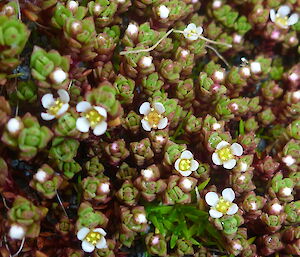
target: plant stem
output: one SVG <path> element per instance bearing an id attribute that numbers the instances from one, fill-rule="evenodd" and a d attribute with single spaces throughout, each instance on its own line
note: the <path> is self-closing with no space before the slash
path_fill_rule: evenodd
<path id="1" fill-rule="evenodd" d="M 225 59 L 214 47 L 207 45 L 204 46 L 214 51 L 217 56 L 224 62 L 226 66 L 230 68 L 230 65 L 229 64 Z"/>

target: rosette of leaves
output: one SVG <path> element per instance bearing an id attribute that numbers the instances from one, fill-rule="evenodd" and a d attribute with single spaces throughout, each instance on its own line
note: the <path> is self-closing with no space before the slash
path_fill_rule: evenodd
<path id="1" fill-rule="evenodd" d="M 119 169 L 116 174 L 116 177 L 121 180 L 129 180 L 136 176 L 137 174 L 137 169 L 129 166 L 126 162 L 124 162 L 120 165 Z"/>
<path id="2" fill-rule="evenodd" d="M 277 153 L 280 157 L 281 158 L 288 156 L 292 157 L 294 161 L 294 163 L 288 166 L 287 164 L 286 167 L 286 168 L 292 171 L 297 171 L 299 170 L 300 162 L 300 140 L 296 140 L 292 139 L 290 141 L 286 143 L 281 152 Z"/>
<path id="3" fill-rule="evenodd" d="M 117 99 L 117 91 L 113 85 L 112 85 L 108 82 L 103 82 L 96 88 L 95 88 L 86 94 L 86 100 L 92 104 L 92 105 L 96 105 L 103 106 L 107 111 L 111 118 L 116 118 L 122 114 L 123 110 L 120 103 Z"/>
<path id="4" fill-rule="evenodd" d="M 233 235 L 238 231 L 238 227 L 242 225 L 244 222 L 244 221 L 243 217 L 239 214 L 237 212 L 237 214 L 229 216 L 228 215 L 222 216 L 222 217 L 218 219 L 214 219 L 213 222 L 217 229 L 222 231 L 225 235 Z"/>
<path id="5" fill-rule="evenodd" d="M 214 152 L 216 148 L 217 145 L 222 141 L 231 142 L 232 140 L 231 136 L 229 132 L 221 132 L 211 131 L 209 132 L 205 132 L 204 137 L 204 145 L 206 149 L 210 152 Z"/>
<path id="6" fill-rule="evenodd" d="M 261 220 L 265 225 L 266 226 L 269 233 L 274 233 L 278 231 L 282 226 L 282 225 L 286 218 L 286 214 L 285 213 L 281 213 L 278 215 L 270 215 L 266 213 L 263 213 L 260 218 Z"/>
<path id="7" fill-rule="evenodd" d="M 187 79 L 183 81 L 179 81 L 178 85 L 177 83 L 176 86 L 176 96 L 180 101 L 185 109 L 186 109 L 190 108 L 195 97 L 194 86 L 193 80 L 191 79 Z"/>
<path id="8" fill-rule="evenodd" d="M 86 8 L 82 6 L 78 6 L 73 12 L 68 8 L 62 4 L 61 3 L 57 3 L 54 10 L 51 20 L 51 25 L 56 28 L 59 29 L 63 28 L 63 27 L 65 24 L 67 19 L 73 17 L 79 20 L 82 20 L 86 14 L 87 13 L 87 9 Z"/>
<path id="9" fill-rule="evenodd" d="M 252 171 L 247 171 L 245 172 L 238 172 L 230 173 L 229 178 L 229 182 L 234 191 L 238 194 L 243 194 L 241 193 L 252 191 L 256 188 L 252 180 L 253 176 L 253 175 Z"/>
<path id="10" fill-rule="evenodd" d="M 269 235 L 270 234 L 266 234 L 258 238 L 256 242 L 257 244 L 259 254 L 260 254 L 263 256 L 268 256 L 283 249 L 284 247 L 284 246 L 281 240 L 281 236 L 280 233 L 276 233 Z"/>
<path id="11" fill-rule="evenodd" d="M 17 17 L 18 11 L 18 6 L 17 2 L 9 2 L 3 6 L 2 5 L 0 10 L 2 15 L 4 15 L 11 18 L 19 18 Z"/>
<path id="12" fill-rule="evenodd" d="M 109 178 L 104 176 L 105 177 L 100 178 L 94 177 L 86 177 L 81 183 L 83 191 L 83 196 L 85 200 L 93 200 L 97 202 L 102 203 L 104 204 L 110 200 L 109 194 L 111 190 L 105 191 L 102 190 L 102 186 L 103 184 L 110 185 Z"/>
<path id="13" fill-rule="evenodd" d="M 63 236 L 65 236 L 69 234 L 74 228 L 74 226 L 71 222 L 71 220 L 70 220 L 66 217 L 62 217 L 59 221 L 55 226 L 55 228 L 59 234 L 60 233 Z"/>
<path id="14" fill-rule="evenodd" d="M 3 190 L 3 188 L 6 183 L 6 181 L 8 174 L 8 167 L 4 159 L 0 157 L 0 194 Z"/>
<path id="15" fill-rule="evenodd" d="M 116 79 L 114 83 L 114 87 L 116 88 L 117 94 L 117 98 L 120 102 L 122 104 L 129 105 L 127 104 L 132 104 L 134 96 L 135 82 L 135 81 L 129 78 L 124 77 L 123 75 L 119 74 Z"/>
<path id="16" fill-rule="evenodd" d="M 121 213 L 121 223 L 122 221 L 121 228 L 122 232 L 126 233 L 130 230 L 136 232 L 144 232 L 147 230 L 148 226 L 147 221 L 141 223 L 138 219 L 140 214 L 141 215 L 145 215 L 146 218 L 146 215 L 145 210 L 143 206 L 138 206 L 131 208 L 132 209 L 122 206 L 120 211 Z"/>
<path id="17" fill-rule="evenodd" d="M 298 119 L 289 124 L 287 128 L 286 129 L 288 135 L 292 138 L 298 140 L 300 140 L 300 119 Z"/>
<path id="18" fill-rule="evenodd" d="M 102 177 L 105 169 L 103 165 L 100 161 L 98 156 L 95 156 L 85 163 L 85 167 L 87 171 L 89 176 L 100 177 Z"/>
<path id="19" fill-rule="evenodd" d="M 173 61 L 170 59 L 163 59 L 160 63 L 159 70 L 160 74 L 166 81 L 170 83 L 174 83 L 178 82 L 180 78 L 180 74 L 182 70 L 182 65 L 178 62 Z"/>
<path id="20" fill-rule="evenodd" d="M 168 141 L 169 137 L 169 134 L 167 130 L 152 130 L 149 135 L 150 140 L 152 145 L 152 150 L 153 148 L 154 153 L 161 153 L 163 150 L 165 146 Z"/>
<path id="21" fill-rule="evenodd" d="M 30 186 L 33 188 L 46 198 L 51 199 L 57 194 L 57 190 L 58 190 L 63 180 L 60 176 L 55 174 L 54 170 L 48 165 L 47 164 L 43 164 L 38 171 L 40 170 L 44 171 L 46 174 L 45 180 L 44 178 L 43 181 L 39 180 L 35 175 L 33 178 L 30 182 Z"/>
<path id="22" fill-rule="evenodd" d="M 90 15 L 94 16 L 95 22 L 97 27 L 100 28 L 104 27 L 110 24 L 113 20 L 114 16 L 117 11 L 118 4 L 117 1 L 101 0 L 96 0 L 94 1 L 90 1 L 88 4 L 88 8 Z"/>
<path id="23" fill-rule="evenodd" d="M 187 115 L 185 111 L 183 111 L 183 109 L 178 102 L 178 99 L 164 99 L 166 100 L 162 100 L 162 102 L 165 108 L 165 112 L 164 114 L 168 119 L 170 122 L 169 126 L 170 128 L 171 129 L 176 128 L 178 125 Z"/>
<path id="24" fill-rule="evenodd" d="M 278 172 L 272 179 L 269 184 L 269 190 L 268 188 L 269 195 L 273 198 L 277 197 L 280 200 L 286 202 L 291 202 L 294 198 L 293 193 L 294 183 L 292 179 L 290 178 L 284 178 L 282 173 L 280 172 Z"/>
<path id="25" fill-rule="evenodd" d="M 112 28 L 106 27 L 104 28 L 103 33 L 100 33 L 97 37 L 95 43 L 95 51 L 100 55 L 105 55 L 110 56 L 112 55 L 115 48 L 116 47 L 119 40 L 120 34 L 120 27 L 116 25 L 115 25 L 111 27 Z"/>
<path id="26" fill-rule="evenodd" d="M 111 239 L 106 239 L 107 248 L 102 249 L 98 249 L 96 248 L 93 254 L 93 257 L 115 257 L 114 249 L 115 249 L 116 244 L 115 240 Z"/>
<path id="27" fill-rule="evenodd" d="M 7 213 L 9 221 L 12 223 L 16 223 L 26 228 L 26 236 L 30 238 L 35 238 L 39 236 L 40 230 L 40 224 L 41 220 L 45 217 L 48 211 L 48 209 L 43 207 L 39 207 L 35 206 L 32 202 L 23 197 L 18 195 L 15 199 L 13 203 L 12 207 Z"/>
<path id="28" fill-rule="evenodd" d="M 18 56 L 23 50 L 27 41 L 29 37 L 30 33 L 25 24 L 21 21 L 15 17 L 10 18 L 4 15 L 0 15 L 0 47 L 1 48 L 0 53 L 0 71 L 9 71 L 14 69 L 20 63 L 20 59 Z"/>
<path id="29" fill-rule="evenodd" d="M 195 115 L 190 115 L 186 121 L 184 128 L 185 132 L 191 135 L 196 134 L 201 132 L 202 124 L 202 118 L 194 116 Z"/>
<path id="30" fill-rule="evenodd" d="M 97 54 L 91 51 L 95 43 L 96 33 L 94 21 L 92 17 L 88 17 L 81 20 L 74 18 L 69 18 L 67 19 L 63 28 L 64 37 L 69 47 L 76 53 L 81 53 L 85 60 L 89 60 L 94 58 Z"/>
<path id="31" fill-rule="evenodd" d="M 138 190 L 133 184 L 130 180 L 126 180 L 122 185 L 120 189 L 115 194 L 118 199 L 125 204 L 129 206 L 135 206 L 138 200 L 139 193 Z"/>
<path id="32" fill-rule="evenodd" d="M 61 56 L 58 51 L 54 50 L 47 52 L 43 49 L 35 45 L 30 59 L 31 73 L 36 82 L 39 87 L 46 88 L 62 89 L 67 89 L 70 81 L 68 77 L 68 73 L 70 68 L 70 61 L 69 57 L 65 56 Z M 53 75 L 56 71 L 61 71 L 65 73 L 67 77 L 63 81 L 59 82 L 56 79 Z"/>
<path id="33" fill-rule="evenodd" d="M 300 208 L 300 201 L 298 200 L 299 201 L 294 201 L 289 203 L 285 205 L 284 210 L 285 215 L 286 213 L 286 217 L 285 224 L 299 224 L 300 220 L 299 210 Z"/>
<path id="34" fill-rule="evenodd" d="M 116 166 L 122 161 L 126 159 L 129 155 L 130 154 L 127 148 L 126 149 L 126 144 L 124 139 L 118 139 L 116 141 L 106 145 L 105 147 L 105 151 L 109 159 L 110 164 Z"/>
<path id="35" fill-rule="evenodd" d="M 76 173 L 77 174 L 82 169 L 79 163 L 78 163 L 74 160 L 69 161 L 65 162 L 65 161 L 56 160 L 55 163 L 58 169 L 62 172 L 64 177 L 67 179 L 72 179 Z"/>
<path id="36" fill-rule="evenodd" d="M 17 88 L 16 92 L 18 99 L 25 102 L 32 103 L 36 102 L 37 98 L 37 87 L 33 81 L 21 81 L 23 82 L 19 82 Z"/>
<path id="37" fill-rule="evenodd" d="M 151 161 L 153 159 L 154 155 L 154 153 L 152 149 L 151 148 L 151 144 L 149 138 L 145 138 L 138 142 L 134 142 L 130 143 L 130 149 L 132 153 L 136 163 L 138 166 L 142 166 L 146 163 Z"/>
<path id="38" fill-rule="evenodd" d="M 124 119 L 124 122 L 122 124 L 125 128 L 129 130 L 133 133 L 136 134 L 140 131 L 141 117 L 141 116 L 132 110 L 131 110 Z"/>
<path id="39" fill-rule="evenodd" d="M 262 160 L 260 160 L 257 164 L 257 172 L 258 170 L 260 174 L 260 178 L 267 180 L 271 179 L 276 171 L 277 171 L 280 165 L 280 163 L 276 162 L 271 156 L 267 156 Z"/>
<path id="40" fill-rule="evenodd" d="M 22 121 L 23 127 L 20 132 L 16 135 L 11 135 L 7 130 L 3 133 L 2 137 L 2 141 L 8 146 L 14 149 L 19 151 L 19 155 L 20 159 L 25 160 L 29 160 L 36 156 L 38 152 L 45 148 L 50 140 L 52 138 L 53 134 L 51 130 L 45 126 L 40 126 L 40 125 L 36 117 L 33 116 L 29 113 L 27 113 L 23 116 Z"/>
<path id="41" fill-rule="evenodd" d="M 257 196 L 254 191 L 250 192 L 249 192 L 244 195 L 242 205 L 241 203 L 241 207 L 248 215 L 248 219 L 250 214 L 254 219 L 259 216 L 260 216 L 262 212 L 261 210 L 264 206 L 267 200 L 263 197 L 261 196 Z"/>
<path id="42" fill-rule="evenodd" d="M 5 124 L 8 120 L 10 115 L 11 115 L 11 108 L 9 103 L 5 98 L 4 96 L 0 96 L 0 127 Z"/>
<path id="43" fill-rule="evenodd" d="M 226 75 L 226 81 L 225 79 L 226 88 L 230 91 L 230 95 L 231 95 L 234 97 L 238 97 L 240 93 L 247 85 L 247 78 L 246 78 L 242 75 L 241 68 L 237 67 L 232 67 L 228 73 Z"/>
<path id="44" fill-rule="evenodd" d="M 211 168 L 209 164 L 207 163 L 199 162 L 198 160 L 199 166 L 197 170 L 193 172 L 193 176 L 196 178 L 200 179 L 202 181 L 209 179 Z"/>
<path id="45" fill-rule="evenodd" d="M 77 138 L 81 135 L 80 131 L 77 130 L 76 125 L 76 121 L 78 117 L 78 114 L 72 107 L 69 111 L 62 116 L 58 118 L 58 119 L 54 126 L 53 130 L 56 136 L 67 136 L 75 138 Z"/>
<path id="46" fill-rule="evenodd" d="M 176 242 L 176 252 L 178 256 L 193 255 L 194 255 L 194 251 L 192 242 L 188 240 L 184 239 L 178 239 Z"/>
<path id="47" fill-rule="evenodd" d="M 167 243 L 165 237 L 159 234 L 156 235 L 152 233 L 148 233 L 148 234 L 145 239 L 146 244 L 148 253 L 159 256 L 167 256 Z"/>
<path id="48" fill-rule="evenodd" d="M 157 72 L 153 72 L 155 73 L 152 73 L 147 76 L 143 76 L 141 83 L 143 92 L 149 96 L 150 96 L 156 91 L 162 90 L 161 89 L 164 83 L 163 81 L 159 79 L 159 76 Z"/>
<path id="49" fill-rule="evenodd" d="M 63 137 L 55 137 L 52 141 L 52 145 L 49 151 L 49 157 L 52 159 L 65 162 L 69 162 L 73 161 L 73 159 L 77 154 L 77 150 L 79 146 L 79 142 L 77 140 Z"/>
<path id="50" fill-rule="evenodd" d="M 94 228 L 98 226 L 105 227 L 106 227 L 107 223 L 108 223 L 108 219 L 103 213 L 99 211 L 95 211 L 92 206 L 89 202 L 82 202 L 79 207 L 78 212 L 78 218 L 76 224 L 76 229 L 78 230 L 83 227 L 92 228 Z"/>

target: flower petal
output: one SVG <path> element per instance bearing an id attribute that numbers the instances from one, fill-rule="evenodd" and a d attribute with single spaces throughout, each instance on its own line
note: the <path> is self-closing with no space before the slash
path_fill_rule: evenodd
<path id="1" fill-rule="evenodd" d="M 270 18 L 272 22 L 275 22 L 276 18 L 276 14 L 274 9 L 271 9 L 270 12 Z"/>
<path id="2" fill-rule="evenodd" d="M 213 153 L 212 156 L 212 160 L 214 164 L 218 165 L 222 165 L 223 163 L 219 157 L 220 156 L 216 153 Z"/>
<path id="3" fill-rule="evenodd" d="M 166 117 L 162 119 L 161 119 L 158 124 L 157 127 L 159 129 L 163 129 L 167 127 L 168 123 L 168 118 Z"/>
<path id="4" fill-rule="evenodd" d="M 68 103 L 64 103 L 66 104 L 63 104 L 61 108 L 60 108 L 56 114 L 58 116 L 59 116 L 65 113 L 65 111 L 66 113 L 69 108 L 69 104 Z"/>
<path id="5" fill-rule="evenodd" d="M 227 212 L 228 215 L 232 215 L 236 213 L 238 210 L 238 205 L 234 203 L 235 204 L 232 204 L 229 208 Z"/>
<path id="6" fill-rule="evenodd" d="M 188 150 L 186 150 L 182 152 L 180 158 L 183 159 L 192 159 L 193 158 L 193 154 Z"/>
<path id="7" fill-rule="evenodd" d="M 99 136 L 105 133 L 107 129 L 107 122 L 103 121 L 101 122 L 95 127 L 93 131 L 94 135 Z"/>
<path id="8" fill-rule="evenodd" d="M 78 240 L 83 240 L 90 231 L 90 229 L 86 227 L 81 228 L 77 233 L 77 236 Z"/>
<path id="9" fill-rule="evenodd" d="M 160 114 L 164 113 L 165 112 L 165 108 L 163 104 L 159 102 L 157 102 L 153 104 L 154 109 Z"/>
<path id="10" fill-rule="evenodd" d="M 222 141 L 219 143 L 218 144 L 216 147 L 217 150 L 219 150 L 231 144 L 229 144 L 229 143 L 225 141 Z"/>
<path id="11" fill-rule="evenodd" d="M 95 232 L 99 232 L 101 235 L 106 236 L 107 233 L 101 228 L 96 228 L 92 230 Z"/>
<path id="12" fill-rule="evenodd" d="M 213 192 L 208 192 L 205 196 L 205 200 L 207 204 L 213 207 L 214 206 L 218 203 L 219 199 L 219 197 L 217 193 Z"/>
<path id="13" fill-rule="evenodd" d="M 151 131 L 151 127 L 152 128 L 149 123 L 149 122 L 144 119 L 141 120 L 141 121 L 143 129 L 147 131 Z"/>
<path id="14" fill-rule="evenodd" d="M 186 177 L 191 175 L 192 173 L 192 171 L 190 170 L 182 171 L 180 170 L 179 172 L 181 175 Z"/>
<path id="15" fill-rule="evenodd" d="M 190 167 L 191 171 L 194 171 L 198 169 L 199 165 L 199 163 L 195 160 L 191 160 L 191 169 Z"/>
<path id="16" fill-rule="evenodd" d="M 54 104 L 55 100 L 56 99 L 54 99 L 52 94 L 46 94 L 42 97 L 41 102 L 44 108 L 48 109 L 49 108 Z"/>
<path id="17" fill-rule="evenodd" d="M 176 170 L 180 172 L 180 170 L 179 165 L 181 160 L 179 157 L 175 162 L 174 166 Z"/>
<path id="18" fill-rule="evenodd" d="M 198 35 L 193 33 L 192 35 L 188 35 L 187 38 L 189 40 L 193 41 L 198 39 Z"/>
<path id="19" fill-rule="evenodd" d="M 77 119 L 76 123 L 76 127 L 79 131 L 84 132 L 84 133 L 89 131 L 90 125 L 90 124 L 87 118 L 83 117 L 81 117 Z"/>
<path id="20" fill-rule="evenodd" d="M 236 160 L 235 159 L 231 159 L 223 163 L 223 167 L 226 169 L 233 169 L 231 168 L 235 167 L 236 163 Z"/>
<path id="21" fill-rule="evenodd" d="M 227 188 L 223 190 L 222 193 L 223 198 L 228 201 L 232 202 L 235 198 L 235 194 L 233 190 L 231 189 L 233 188 Z"/>
<path id="22" fill-rule="evenodd" d="M 239 144 L 237 143 L 233 143 L 230 148 L 231 148 L 232 155 L 233 154 L 236 156 L 241 156 L 243 153 L 243 147 Z"/>
<path id="23" fill-rule="evenodd" d="M 62 102 L 67 103 L 70 101 L 70 97 L 67 91 L 63 89 L 59 89 L 58 92 L 59 98 L 60 98 Z"/>
<path id="24" fill-rule="evenodd" d="M 82 249 L 86 252 L 93 252 L 95 248 L 96 247 L 85 240 L 83 241 L 82 242 Z"/>
<path id="25" fill-rule="evenodd" d="M 106 239 L 102 236 L 100 240 L 96 245 L 96 248 L 101 249 L 107 248 L 108 247 L 106 241 Z"/>
<path id="26" fill-rule="evenodd" d="M 296 13 L 293 14 L 289 17 L 288 22 L 287 22 L 289 26 L 293 25 L 297 23 L 299 19 L 299 15 Z"/>
<path id="27" fill-rule="evenodd" d="M 277 14 L 278 14 L 282 17 L 283 17 L 287 16 L 290 12 L 291 11 L 289 6 L 287 5 L 283 5 L 282 7 L 281 5 L 277 12 Z"/>
<path id="28" fill-rule="evenodd" d="M 105 118 L 107 118 L 107 113 L 106 109 L 102 108 L 104 107 L 97 106 L 93 106 L 93 107 L 99 114 Z"/>
<path id="29" fill-rule="evenodd" d="M 212 209 L 210 209 L 209 213 L 212 218 L 220 218 L 224 215 L 222 213 L 216 210 Z"/>
<path id="30" fill-rule="evenodd" d="M 201 35 L 203 32 L 203 28 L 199 26 L 200 27 L 197 27 L 196 31 L 198 35 Z"/>
<path id="31" fill-rule="evenodd" d="M 48 113 L 43 113 L 45 112 L 41 113 L 41 118 L 44 120 L 48 120 L 46 121 L 52 120 L 56 117 L 55 116 Z"/>
<path id="32" fill-rule="evenodd" d="M 146 115 L 150 112 L 151 108 L 150 104 L 149 102 L 145 102 L 140 106 L 139 110 L 140 114 L 145 115 Z"/>
<path id="33" fill-rule="evenodd" d="M 76 106 L 77 113 L 78 112 L 85 112 L 90 109 L 92 108 L 90 107 L 92 107 L 90 103 L 86 101 L 83 101 L 79 102 Z"/>
<path id="34" fill-rule="evenodd" d="M 186 28 L 187 29 L 190 31 L 191 30 L 196 30 L 197 28 L 195 24 L 194 23 L 190 23 Z"/>

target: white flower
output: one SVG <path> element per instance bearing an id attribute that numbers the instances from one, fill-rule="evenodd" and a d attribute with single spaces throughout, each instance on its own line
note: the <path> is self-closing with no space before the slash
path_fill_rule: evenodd
<path id="1" fill-rule="evenodd" d="M 23 125 L 19 118 L 11 118 L 8 122 L 6 126 L 9 133 L 14 135 L 19 133 L 23 126 Z"/>
<path id="2" fill-rule="evenodd" d="M 9 233 L 10 238 L 14 239 L 18 239 L 20 240 L 24 238 L 25 236 L 25 231 L 23 227 L 16 224 L 12 224 L 10 228 Z"/>
<path id="3" fill-rule="evenodd" d="M 241 156 L 243 153 L 243 149 L 241 145 L 237 143 L 233 143 L 231 146 L 227 141 L 222 141 L 217 145 L 215 153 L 213 153 L 212 158 L 213 163 L 217 165 L 223 165 L 223 167 L 227 169 L 231 169 L 235 166 L 237 162 L 235 158 L 235 156 Z"/>
<path id="4" fill-rule="evenodd" d="M 193 23 L 191 23 L 184 29 L 184 33 L 183 33 L 185 37 L 186 38 L 192 41 L 197 40 L 199 37 L 203 32 L 203 28 L 201 27 L 195 27 L 197 26 Z"/>
<path id="5" fill-rule="evenodd" d="M 43 183 L 47 180 L 48 175 L 44 170 L 40 169 L 39 169 L 35 175 L 34 176 L 34 177 L 38 182 Z"/>
<path id="6" fill-rule="evenodd" d="M 180 158 L 176 160 L 175 165 L 175 169 L 183 176 L 188 176 L 194 171 L 198 169 L 199 165 L 199 164 L 195 159 L 194 161 L 193 155 L 190 151 L 186 150 L 182 152 Z"/>
<path id="7" fill-rule="evenodd" d="M 222 191 L 222 197 L 219 197 L 217 193 L 213 192 L 208 192 L 205 196 L 205 200 L 207 204 L 211 206 L 211 208 L 209 212 L 210 216 L 214 218 L 219 218 L 226 214 L 231 215 L 235 214 L 238 210 L 238 208 L 237 204 L 233 203 L 232 203 L 235 198 L 235 194 L 233 190 L 231 188 L 227 188 Z"/>
<path id="8" fill-rule="evenodd" d="M 59 96 L 59 97 L 55 99 L 52 94 L 46 94 L 42 97 L 41 101 L 44 108 L 47 109 L 47 112 L 43 112 L 42 111 L 41 116 L 43 120 L 51 120 L 55 118 L 57 118 L 64 114 L 69 108 L 69 103 L 70 99 L 69 95 L 67 91 L 63 89 L 59 89 L 57 92 Z"/>
<path id="9" fill-rule="evenodd" d="M 59 84 L 66 80 L 68 76 L 68 74 L 61 69 L 59 68 L 57 69 L 56 69 L 51 73 L 50 77 L 55 84 Z"/>
<path id="10" fill-rule="evenodd" d="M 96 246 L 97 249 L 102 249 L 107 248 L 107 245 L 105 237 L 106 236 L 106 232 L 101 228 L 95 228 L 91 230 L 89 228 L 85 227 L 82 227 L 77 233 L 77 238 L 82 241 L 82 249 L 86 252 L 93 252 Z"/>
<path id="11" fill-rule="evenodd" d="M 299 16 L 297 13 L 294 13 L 288 17 L 291 11 L 289 6 L 285 5 L 282 5 L 278 10 L 276 14 L 274 9 L 271 9 L 270 12 L 270 18 L 272 22 L 273 22 L 280 27 L 286 29 L 290 26 L 295 24 L 298 22 Z"/>
<path id="12" fill-rule="evenodd" d="M 106 120 L 107 116 L 107 113 L 105 109 L 99 106 L 92 106 L 89 102 L 85 101 L 82 101 L 77 104 L 76 108 L 77 112 L 81 113 L 81 117 L 77 119 L 76 123 L 76 127 L 79 131 L 84 132 L 88 132 L 90 128 L 90 126 L 93 130 L 94 135 L 98 136 L 104 134 L 107 129 L 107 124 Z"/>
<path id="13" fill-rule="evenodd" d="M 157 102 L 152 105 L 152 108 L 149 102 L 145 102 L 140 106 L 139 110 L 140 114 L 144 115 L 144 118 L 141 120 L 142 126 L 146 131 L 151 131 L 152 127 L 154 129 L 164 129 L 168 124 L 168 118 L 161 115 L 165 112 L 165 108 L 162 103 Z"/>
<path id="14" fill-rule="evenodd" d="M 160 5 L 158 9 L 158 14 L 161 19 L 165 19 L 168 18 L 170 11 L 165 5 Z"/>

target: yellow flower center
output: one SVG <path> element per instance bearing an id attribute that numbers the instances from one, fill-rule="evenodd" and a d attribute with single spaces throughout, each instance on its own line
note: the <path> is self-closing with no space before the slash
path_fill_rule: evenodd
<path id="1" fill-rule="evenodd" d="M 232 203 L 226 200 L 222 197 L 221 196 L 218 203 L 215 207 L 215 209 L 220 212 L 224 214 L 226 214 L 228 210 L 232 204 Z"/>
<path id="2" fill-rule="evenodd" d="M 196 30 L 191 30 L 189 31 L 187 36 L 190 37 L 195 35 L 196 34 Z"/>
<path id="3" fill-rule="evenodd" d="M 54 115 L 58 114 L 57 113 L 62 107 L 64 103 L 59 99 L 57 99 L 54 103 L 48 110 L 50 114 Z"/>
<path id="4" fill-rule="evenodd" d="M 89 232 L 85 238 L 86 241 L 94 245 L 96 245 L 100 240 L 102 235 L 98 232 L 97 232 L 91 231 L 93 232 Z"/>
<path id="5" fill-rule="evenodd" d="M 276 23 L 282 26 L 283 27 L 287 27 L 288 25 L 288 18 L 287 16 L 283 17 L 279 15 L 276 15 L 275 22 Z"/>
<path id="6" fill-rule="evenodd" d="M 93 128 L 103 120 L 105 118 L 101 115 L 100 115 L 98 111 L 94 109 L 92 109 L 90 110 L 85 113 L 85 117 L 89 120 L 91 127 Z"/>
<path id="7" fill-rule="evenodd" d="M 179 163 L 179 169 L 182 171 L 186 171 L 190 169 L 191 167 L 191 160 L 189 159 L 181 159 Z"/>
<path id="8" fill-rule="evenodd" d="M 217 151 L 218 155 L 221 160 L 222 161 L 224 162 L 234 158 L 234 156 L 231 151 L 230 147 L 224 147 L 218 150 Z"/>
<path id="9" fill-rule="evenodd" d="M 151 126 L 155 128 L 157 127 L 159 123 L 162 118 L 162 115 L 157 112 L 154 108 L 151 108 L 151 111 L 143 118 L 147 121 L 148 121 Z"/>

